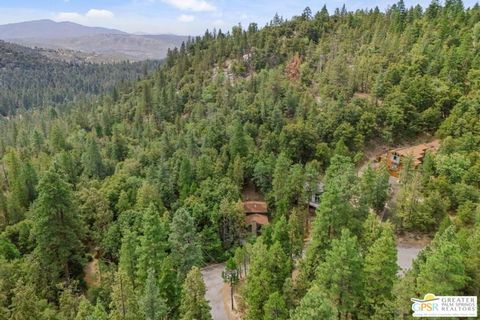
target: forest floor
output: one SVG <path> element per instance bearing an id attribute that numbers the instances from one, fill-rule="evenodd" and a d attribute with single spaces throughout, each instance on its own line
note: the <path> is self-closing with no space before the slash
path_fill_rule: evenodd
<path id="1" fill-rule="evenodd" d="M 94 258 L 84 267 L 84 275 L 85 273 L 84 279 L 86 283 L 89 288 L 97 286 L 99 282 L 98 275 L 98 259 Z"/>

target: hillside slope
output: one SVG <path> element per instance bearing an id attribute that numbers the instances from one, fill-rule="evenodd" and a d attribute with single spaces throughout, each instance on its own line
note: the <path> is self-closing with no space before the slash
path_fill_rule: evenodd
<path id="1" fill-rule="evenodd" d="M 0 41 L 0 104 L 0 114 L 5 116 L 13 114 L 19 109 L 31 109 L 37 107 L 63 105 L 79 97 L 92 96 L 107 92 L 123 83 L 128 83 L 156 67 L 159 62 L 104 64 L 93 64 L 88 62 L 91 57 L 83 57 L 72 53 L 38 50 Z M 67 53 L 70 58 L 64 57 Z M 69 60 L 72 62 L 66 62 L 62 60 Z"/>
<path id="2" fill-rule="evenodd" d="M 101 56 L 106 61 L 122 61 L 126 60 L 137 61 L 152 59 L 161 59 L 165 58 L 168 50 L 179 46 L 189 38 L 185 36 L 169 35 L 135 35 L 126 33 L 118 30 L 94 27 L 89 27 L 74 23 L 68 22 L 56 22 L 49 20 L 34 21 L 3 25 L 0 25 L 0 39 L 2 39 L 25 46 L 53 49 L 65 49 L 89 53 L 94 53 L 97 55 L 96 60 L 100 60 Z"/>

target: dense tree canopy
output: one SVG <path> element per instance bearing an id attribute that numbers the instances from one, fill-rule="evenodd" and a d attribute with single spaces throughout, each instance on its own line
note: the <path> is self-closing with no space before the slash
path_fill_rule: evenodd
<path id="1" fill-rule="evenodd" d="M 315 13 L 309 9 L 287 21 L 277 15 L 265 28 L 236 26 L 229 32 L 214 30 L 171 51 L 162 67 L 129 85 L 111 85 L 94 72 L 106 67 L 127 80 L 139 77 L 129 66 L 51 65 L 46 61 L 20 79 L 18 71 L 11 71 L 0 112 L 18 115 L 0 118 L 0 318 L 27 319 L 55 319 L 65 317 L 104 319 L 210 319 L 200 268 L 210 262 L 234 261 L 229 270 L 238 269 L 235 298 L 246 319 L 373 319 L 388 319 L 411 315 L 411 298 L 434 290 L 436 294 L 479 294 L 480 244 L 480 81 L 480 7 L 465 8 L 460 0 L 448 1 L 443 5 L 434 0 L 428 8 L 406 8 L 402 0 L 383 12 L 377 9 L 350 12 L 344 7 L 330 14 L 325 8 Z M 404 161 L 397 192 L 393 198 L 385 169 L 358 171 L 373 146 L 389 147 L 434 135 L 442 140 L 439 152 L 428 154 L 420 166 Z M 396 264 L 395 235 L 412 231 L 434 238 L 406 274 L 399 276 Z M 271 219 L 258 238 L 245 233 L 242 199 L 247 190 L 253 190 L 268 203 Z M 87 83 L 74 84 L 86 72 L 92 73 L 92 82 L 101 81 L 103 88 L 85 89 L 85 93 L 102 93 L 94 99 L 73 99 L 71 93 Z M 314 218 L 308 215 L 307 204 L 321 179 L 325 186 Z M 37 79 L 36 71 L 53 76 L 66 69 L 58 90 Z M 19 81 L 33 84 L 20 104 L 18 99 L 23 93 Z M 33 52 L 12 56 L 23 66 Z"/>

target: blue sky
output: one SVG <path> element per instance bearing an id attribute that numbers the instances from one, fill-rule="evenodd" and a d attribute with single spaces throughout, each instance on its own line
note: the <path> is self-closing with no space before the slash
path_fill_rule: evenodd
<path id="1" fill-rule="evenodd" d="M 226 30 L 239 23 L 246 26 L 250 22 L 257 22 L 261 27 L 270 20 L 276 12 L 287 18 L 300 14 L 307 5 L 315 12 L 325 4 L 331 12 L 345 3 L 348 10 L 378 7 L 384 9 L 398 1 L 382 0 L 362 0 L 346 1 L 328 0 L 320 1 L 290 0 L 286 1 L 278 0 L 111 0 L 0 0 L 0 24 L 39 19 L 52 19 L 58 21 L 71 21 L 87 25 L 115 28 L 129 32 L 156 33 L 166 33 L 196 35 L 201 34 L 207 29 L 219 28 Z M 431 0 L 404 0 L 407 6 L 419 4 L 425 7 L 429 4 Z M 465 6 L 473 6 L 478 0 L 464 0 Z"/>

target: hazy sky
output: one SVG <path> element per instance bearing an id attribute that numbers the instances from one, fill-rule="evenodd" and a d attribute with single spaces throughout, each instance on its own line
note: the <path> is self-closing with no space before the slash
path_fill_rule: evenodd
<path id="1" fill-rule="evenodd" d="M 286 1 L 276 0 L 109 0 L 0 0 L 0 24 L 40 19 L 52 19 L 58 21 L 72 21 L 87 25 L 109 27 L 131 32 L 156 33 L 167 33 L 197 35 L 202 33 L 207 29 L 219 28 L 226 30 L 239 23 L 246 26 L 250 22 L 256 22 L 261 26 L 270 21 L 276 12 L 286 18 L 300 14 L 307 5 L 315 12 L 325 4 L 331 12 L 345 3 L 348 10 L 378 7 L 384 9 L 398 1 L 382 0 L 365 0 L 343 1 L 331 0 L 315 1 L 293 0 Z M 431 0 L 404 0 L 407 6 L 419 4 L 425 7 L 429 4 Z M 478 0 L 464 0 L 465 6 L 472 6 Z"/>

